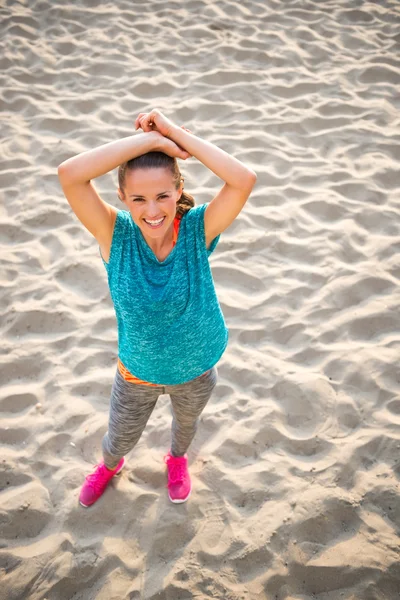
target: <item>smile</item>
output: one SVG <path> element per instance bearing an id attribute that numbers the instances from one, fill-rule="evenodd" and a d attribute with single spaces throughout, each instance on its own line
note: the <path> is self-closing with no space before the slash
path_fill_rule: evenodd
<path id="1" fill-rule="evenodd" d="M 163 223 L 166 217 L 163 217 L 163 218 L 156 220 L 148 220 L 144 219 L 145 223 L 150 227 L 153 229 L 159 228 Z"/>

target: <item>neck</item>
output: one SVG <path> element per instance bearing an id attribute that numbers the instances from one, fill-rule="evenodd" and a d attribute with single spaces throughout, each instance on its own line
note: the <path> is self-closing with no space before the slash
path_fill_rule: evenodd
<path id="1" fill-rule="evenodd" d="M 155 254 L 161 254 L 167 251 L 169 252 L 172 248 L 174 227 L 173 222 L 162 238 L 151 238 L 143 234 L 144 239 L 148 245 Z"/>

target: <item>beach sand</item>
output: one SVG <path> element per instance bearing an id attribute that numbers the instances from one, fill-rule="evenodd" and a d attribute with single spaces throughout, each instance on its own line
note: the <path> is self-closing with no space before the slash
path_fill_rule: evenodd
<path id="1" fill-rule="evenodd" d="M 400 397 L 399 393 L 400 163 L 400 10 L 398 2 L 277 0 L 238 2 L 225 0 L 80 2 L 18 1 L 2 3 L 1 14 L 1 101 L 2 105 L 0 239 L 1 260 L 0 323 L 1 343 L 0 600 L 181 600 L 215 598 L 227 600 L 393 600 L 400 597 Z M 168 500 L 163 456 L 169 448 L 171 417 L 169 397 L 162 395 L 138 444 L 128 456 L 126 469 L 92 508 L 82 509 L 77 498 L 85 476 L 101 458 L 101 439 L 107 428 L 109 396 L 117 362 L 116 321 L 97 244 L 73 214 L 58 183 L 57 166 L 72 155 L 131 134 L 136 115 L 156 107 L 176 122 L 241 159 L 259 175 L 254 191 L 237 220 L 224 232 L 210 260 L 218 294 L 230 333 L 229 346 L 218 364 L 219 380 L 188 453 L 194 491 L 186 504 L 174 505 Z M 187 190 L 199 204 L 211 201 L 223 183 L 195 158 L 180 162 Z M 102 198 L 120 208 L 115 171 L 95 181 Z"/>

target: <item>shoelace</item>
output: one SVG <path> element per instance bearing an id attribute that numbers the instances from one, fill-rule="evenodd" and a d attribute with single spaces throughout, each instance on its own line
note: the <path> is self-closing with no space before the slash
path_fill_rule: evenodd
<path id="1" fill-rule="evenodd" d="M 172 463 L 171 460 L 168 462 L 169 468 L 169 482 L 173 484 L 184 482 L 183 481 L 185 473 L 185 466 L 184 461 L 179 461 L 175 458 Z"/>
<path id="2" fill-rule="evenodd" d="M 96 492 L 100 491 L 104 485 L 107 481 L 107 472 L 104 464 L 100 465 L 96 465 L 96 471 L 93 473 L 86 476 L 86 479 L 90 484 Z"/>

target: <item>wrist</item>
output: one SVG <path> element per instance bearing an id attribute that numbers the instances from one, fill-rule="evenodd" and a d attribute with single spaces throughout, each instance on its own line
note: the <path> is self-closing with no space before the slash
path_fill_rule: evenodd
<path id="1" fill-rule="evenodd" d="M 169 131 L 167 136 L 164 136 L 173 141 L 175 141 L 176 136 L 182 129 L 181 127 L 174 125 L 173 124 Z"/>
<path id="2" fill-rule="evenodd" d="M 136 135 L 140 135 L 143 142 L 148 148 L 148 151 L 157 150 L 159 149 L 159 140 L 160 134 L 156 133 L 158 132 L 148 131 L 150 132 L 144 132 Z"/>
<path id="3" fill-rule="evenodd" d="M 163 148 L 165 136 L 160 133 L 156 131 L 149 131 L 151 132 L 146 132 L 140 135 L 147 136 L 144 138 L 149 147 L 148 152 L 153 151 L 163 151 Z"/>

